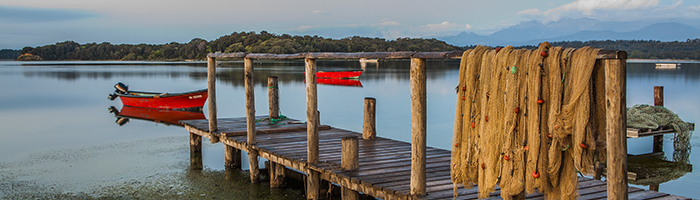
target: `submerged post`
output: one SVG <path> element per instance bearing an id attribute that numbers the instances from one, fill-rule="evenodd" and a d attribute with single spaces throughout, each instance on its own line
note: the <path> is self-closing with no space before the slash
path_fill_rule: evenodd
<path id="1" fill-rule="evenodd" d="M 421 197 L 426 195 L 426 120 L 426 102 L 427 98 L 426 87 L 426 76 L 425 59 L 415 58 L 411 58 L 410 73 L 411 97 L 411 126 L 412 138 L 411 142 L 412 150 L 411 175 L 410 180 L 410 194 Z"/>
<path id="2" fill-rule="evenodd" d="M 251 182 L 255 183 L 259 183 L 259 173 L 258 158 L 258 154 L 257 150 L 253 149 L 253 145 L 256 144 L 255 119 L 255 106 L 253 74 L 253 61 L 249 58 L 245 58 L 244 61 L 245 80 L 246 100 L 246 106 L 247 136 L 249 162 L 250 174 Z"/>
<path id="3" fill-rule="evenodd" d="M 208 57 L 207 73 L 208 93 L 208 104 L 209 126 L 209 132 L 217 131 L 217 117 L 216 94 L 216 89 L 215 85 L 216 81 L 216 59 L 213 57 Z"/>
<path id="4" fill-rule="evenodd" d="M 268 79 L 268 88 L 269 110 L 269 116 L 271 119 L 275 119 L 279 118 L 279 110 L 278 81 L 278 77 L 276 76 L 269 76 Z"/>
<path id="5" fill-rule="evenodd" d="M 225 162 L 224 164 L 226 169 L 241 169 L 242 166 L 241 151 L 231 146 L 225 145 Z"/>
<path id="6" fill-rule="evenodd" d="M 605 73 L 606 120 L 607 154 L 607 180 L 608 198 L 615 200 L 624 200 L 628 199 L 627 155 L 626 128 L 626 62 L 627 54 L 623 51 L 619 51 L 616 59 L 608 59 L 602 60 Z"/>
<path id="7" fill-rule="evenodd" d="M 364 101 L 365 102 L 364 111 L 363 135 L 363 139 L 374 139 L 376 136 L 376 99 L 370 97 L 366 97 Z"/>
<path id="8" fill-rule="evenodd" d="M 316 60 L 312 58 L 305 58 L 306 85 L 307 103 L 307 150 L 308 148 L 307 157 L 307 163 L 312 164 L 318 163 L 319 159 L 319 150 L 318 127 L 319 122 L 317 104 L 316 66 Z M 307 199 L 319 199 L 320 195 L 320 176 L 318 172 L 309 169 L 307 184 Z"/>
<path id="9" fill-rule="evenodd" d="M 662 86 L 654 86 L 654 106 L 664 106 L 664 87 Z M 653 138 L 653 151 L 654 153 L 659 152 L 663 152 L 663 135 L 655 135 Z"/>

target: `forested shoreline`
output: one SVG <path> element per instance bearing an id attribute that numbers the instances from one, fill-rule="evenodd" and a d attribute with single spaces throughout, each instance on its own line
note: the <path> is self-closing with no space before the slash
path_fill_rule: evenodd
<path id="1" fill-rule="evenodd" d="M 395 40 L 390 40 L 355 36 L 341 39 L 334 39 L 315 36 L 293 36 L 286 34 L 278 35 L 263 31 L 259 33 L 253 32 L 235 32 L 212 41 L 196 38 L 187 43 L 149 44 L 131 44 L 91 43 L 81 44 L 71 41 L 60 42 L 55 44 L 36 47 L 26 47 L 21 50 L 14 50 L 4 49 L 0 51 L 0 59 L 37 60 L 121 60 L 129 61 L 142 60 L 174 61 L 195 60 L 204 60 L 208 53 L 219 52 L 275 53 L 282 54 L 309 52 L 377 52 L 410 51 L 427 52 L 461 50 L 471 49 L 476 46 L 457 47 L 436 39 L 410 38 L 399 38 Z M 578 41 L 552 42 L 553 46 L 572 47 L 577 48 L 588 46 L 605 49 L 617 49 L 627 51 L 630 58 L 643 59 L 667 59 L 700 60 L 700 39 L 689 39 L 685 41 L 664 42 L 651 40 L 620 40 L 592 41 L 582 42 Z M 536 48 L 533 46 L 521 46 L 515 48 Z"/>

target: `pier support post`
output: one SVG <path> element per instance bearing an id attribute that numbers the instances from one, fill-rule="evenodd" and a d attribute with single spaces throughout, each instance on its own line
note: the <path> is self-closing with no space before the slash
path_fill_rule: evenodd
<path id="1" fill-rule="evenodd" d="M 318 129 L 319 119 L 318 117 L 319 113 L 317 107 L 317 95 L 316 72 L 316 60 L 312 58 L 305 58 L 306 85 L 307 105 L 307 111 L 306 109 L 307 117 L 307 162 L 310 164 L 316 164 L 319 160 L 319 148 Z M 309 169 L 307 181 L 307 199 L 319 199 L 320 185 L 319 173 Z"/>
<path id="2" fill-rule="evenodd" d="M 412 138 L 411 142 L 412 150 L 411 175 L 410 180 L 410 194 L 421 197 L 426 195 L 426 136 L 426 104 L 427 98 L 426 87 L 426 76 L 425 59 L 415 58 L 411 58 L 410 73 L 411 99 L 411 114 L 412 118 L 411 125 Z"/>
<path id="3" fill-rule="evenodd" d="M 202 137 L 196 134 L 192 133 L 190 133 L 190 169 L 195 170 L 199 170 L 203 169 L 202 150 Z"/>
<path id="4" fill-rule="evenodd" d="M 626 60 L 627 56 L 626 52 L 619 51 L 616 59 L 606 59 L 602 61 L 605 72 L 606 121 L 607 153 L 607 180 L 608 198 L 615 200 L 628 200 L 627 155 L 626 128 Z"/>
<path id="5" fill-rule="evenodd" d="M 268 79 L 268 87 L 269 109 L 269 116 L 271 119 L 275 118 L 275 119 L 279 118 L 279 110 L 278 81 L 278 77 L 276 76 L 269 76 Z"/>
<path id="6" fill-rule="evenodd" d="M 654 106 L 664 106 L 664 87 L 662 86 L 654 86 Z M 653 153 L 659 152 L 663 152 L 663 134 L 661 135 L 657 135 L 653 137 Z"/>
<path id="7" fill-rule="evenodd" d="M 363 134 L 363 139 L 374 139 L 376 136 L 376 99 L 371 97 L 366 97 L 364 101 L 364 113 Z"/>
<path id="8" fill-rule="evenodd" d="M 352 137 L 343 137 L 341 141 L 341 167 L 345 170 L 355 170 L 359 168 L 359 142 L 358 137 L 354 136 Z M 341 191 L 341 195 L 343 200 L 359 200 L 359 193 L 349 188 L 343 187 Z"/>
<path id="9" fill-rule="evenodd" d="M 217 131 L 217 116 L 216 93 L 216 59 L 213 57 L 208 57 L 207 73 L 208 93 L 208 105 L 209 127 L 209 132 Z"/>
<path id="10" fill-rule="evenodd" d="M 274 162 L 270 162 L 270 169 L 269 173 L 270 177 L 270 187 L 275 188 L 281 188 L 286 186 L 285 177 L 285 166 Z"/>
<path id="11" fill-rule="evenodd" d="M 241 151 L 231 146 L 225 145 L 225 168 L 230 169 L 241 169 L 242 167 L 242 158 Z"/>
<path id="12" fill-rule="evenodd" d="M 250 177 L 252 183 L 259 183 L 259 173 L 260 175 L 258 160 L 258 152 L 252 147 L 256 142 L 255 119 L 255 106 L 253 74 L 253 60 L 249 58 L 244 58 L 244 69 L 246 97 L 246 111 L 247 131 L 247 135 L 248 153 L 249 159 Z"/>

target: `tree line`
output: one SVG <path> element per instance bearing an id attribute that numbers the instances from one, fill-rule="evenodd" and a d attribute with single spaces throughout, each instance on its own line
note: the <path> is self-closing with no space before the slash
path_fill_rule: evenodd
<path id="1" fill-rule="evenodd" d="M 13 60 L 19 57 L 20 55 L 20 51 L 18 50 L 7 49 L 3 49 L 1 50 L 0 51 L 0 60 Z"/>
<path id="2" fill-rule="evenodd" d="M 212 41 L 196 38 L 187 43 L 149 44 L 131 44 L 91 43 L 81 44 L 71 41 L 60 42 L 55 44 L 36 47 L 26 47 L 19 51 L 22 55 L 19 60 L 124 60 L 128 61 L 137 60 L 204 60 L 208 53 L 219 52 L 275 53 L 282 54 L 309 52 L 376 52 L 415 51 L 422 52 L 464 50 L 474 48 L 475 46 L 458 47 L 436 39 L 410 38 L 400 38 L 393 40 L 355 36 L 341 39 L 334 39 L 315 36 L 293 36 L 286 34 L 281 35 L 269 33 L 265 31 L 258 33 L 252 32 L 235 32 Z M 700 60 L 700 39 L 689 39 L 684 42 L 675 41 L 671 42 L 664 42 L 652 40 L 619 40 L 589 41 L 585 42 L 577 41 L 551 42 L 553 46 L 572 47 L 577 48 L 588 46 L 605 49 L 617 49 L 627 51 L 629 58 L 650 59 L 685 59 Z M 17 50 L 2 50 L 0 55 L 18 56 Z M 521 46 L 520 48 L 537 48 L 534 46 Z"/>

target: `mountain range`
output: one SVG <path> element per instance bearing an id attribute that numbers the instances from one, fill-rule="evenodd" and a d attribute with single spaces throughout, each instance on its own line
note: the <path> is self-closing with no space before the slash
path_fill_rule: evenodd
<path id="1" fill-rule="evenodd" d="M 536 45 L 544 41 L 554 42 L 561 41 L 579 41 L 602 40 L 648 40 L 671 41 L 685 41 L 688 39 L 700 38 L 700 29 L 693 26 L 677 22 L 659 22 L 655 23 L 643 22 L 603 22 L 598 20 L 587 18 L 574 19 L 566 18 L 561 20 L 544 24 L 535 20 L 531 21 L 527 21 L 501 30 L 488 35 L 481 35 L 470 32 L 462 32 L 457 35 L 440 37 L 436 38 L 450 44 L 458 46 L 478 45 L 499 46 L 511 45 L 515 46 L 528 45 Z"/>

